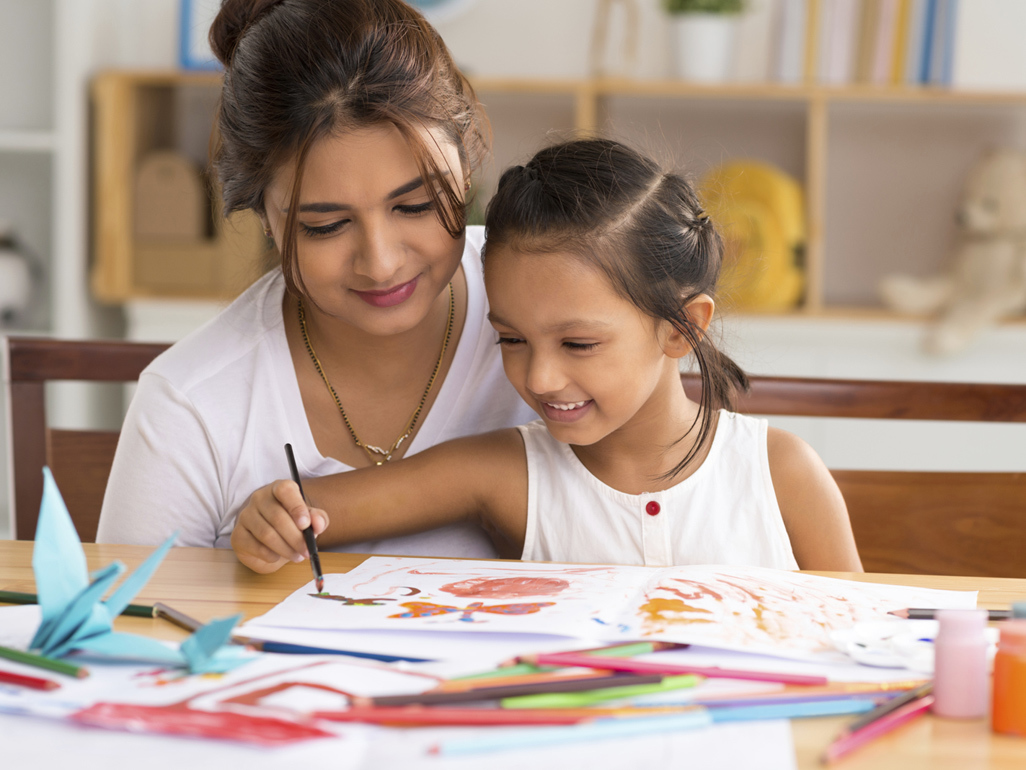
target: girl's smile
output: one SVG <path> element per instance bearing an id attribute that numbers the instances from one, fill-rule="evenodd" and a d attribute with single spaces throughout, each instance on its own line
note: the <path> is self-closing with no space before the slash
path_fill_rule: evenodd
<path id="1" fill-rule="evenodd" d="M 590 410 L 594 403 L 593 399 L 584 401 L 566 403 L 554 402 L 540 401 L 544 410 L 544 417 L 549 420 L 560 422 L 571 423 L 583 418 Z"/>

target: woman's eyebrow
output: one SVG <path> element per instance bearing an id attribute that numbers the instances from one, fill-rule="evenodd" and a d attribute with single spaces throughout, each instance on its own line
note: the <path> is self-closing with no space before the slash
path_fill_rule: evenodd
<path id="1" fill-rule="evenodd" d="M 348 204 L 328 202 L 302 203 L 299 208 L 300 213 L 331 213 L 350 208 Z M 418 176 L 393 190 L 386 196 L 386 200 L 392 200 L 416 190 L 424 185 L 424 179 Z M 442 173 L 443 178 L 451 173 L 447 170 Z M 282 212 L 287 214 L 288 210 L 286 207 Z"/>

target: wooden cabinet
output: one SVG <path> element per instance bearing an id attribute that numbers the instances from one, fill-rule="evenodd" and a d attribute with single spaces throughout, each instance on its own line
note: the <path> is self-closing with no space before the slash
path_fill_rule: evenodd
<path id="1" fill-rule="evenodd" d="M 94 261 L 90 280 L 93 293 L 98 300 L 112 304 L 140 298 L 226 299 L 237 295 L 262 273 L 268 249 L 258 218 L 250 212 L 241 212 L 225 220 L 218 209 L 211 179 L 205 177 L 203 186 L 209 218 L 205 233 L 191 239 L 138 237 L 133 226 L 140 201 L 136 194 L 137 173 L 141 163 L 150 153 L 170 150 L 204 174 L 209 166 L 208 154 L 211 128 L 221 81 L 218 74 L 204 73 L 110 71 L 98 75 L 93 81 L 94 229 Z"/>

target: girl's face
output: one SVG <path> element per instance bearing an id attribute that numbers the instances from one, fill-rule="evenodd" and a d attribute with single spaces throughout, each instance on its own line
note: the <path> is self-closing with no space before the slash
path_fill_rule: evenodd
<path id="1" fill-rule="evenodd" d="M 396 335 L 417 326 L 454 275 L 462 255 L 464 239 L 453 239 L 441 224 L 410 148 L 393 125 L 382 125 L 319 138 L 311 147 L 304 168 L 297 223 L 298 267 L 313 304 L 325 314 L 373 335 Z M 263 195 L 267 223 L 279 244 L 285 227 L 295 166 L 291 163 L 280 169 Z M 436 184 L 452 184 L 463 190 L 463 173 L 456 148 L 436 135 L 424 134 L 440 169 L 450 169 L 452 175 Z"/>
<path id="2" fill-rule="evenodd" d="M 623 428 L 650 420 L 665 420 L 667 405 L 663 399 L 669 385 L 680 389 L 676 358 L 686 353 L 669 323 L 651 318 L 617 293 L 604 273 L 570 254 L 520 254 L 501 247 L 488 250 L 485 262 L 485 282 L 490 305 L 490 321 L 498 333 L 506 375 L 525 401 L 542 417 L 553 436 L 562 442 L 586 447 Z"/>

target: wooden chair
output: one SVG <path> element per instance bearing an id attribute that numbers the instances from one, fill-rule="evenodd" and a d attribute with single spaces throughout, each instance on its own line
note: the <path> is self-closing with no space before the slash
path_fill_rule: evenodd
<path id="1" fill-rule="evenodd" d="M 874 572 L 1013 577 L 1026 577 L 1026 472 L 947 472 L 831 470 L 847 504 L 858 549 L 866 571 Z M 739 400 L 738 411 L 759 415 L 1026 423 L 1026 385 L 810 379 L 778 377 L 753 377 L 751 391 Z M 681 376 L 689 396 L 696 397 L 702 391 L 698 375 Z"/>
<path id="2" fill-rule="evenodd" d="M 51 468 L 82 541 L 94 542 L 104 492 L 118 438 L 118 431 L 52 430 L 47 426 L 44 393 L 48 381 L 128 382 L 136 380 L 141 372 L 168 345 L 110 341 L 77 341 L 24 337 L 5 337 L 4 347 L 9 405 L 8 450 L 13 470 L 12 487 L 15 538 L 29 540 L 34 538 L 42 492 L 42 469 L 45 464 Z"/>

